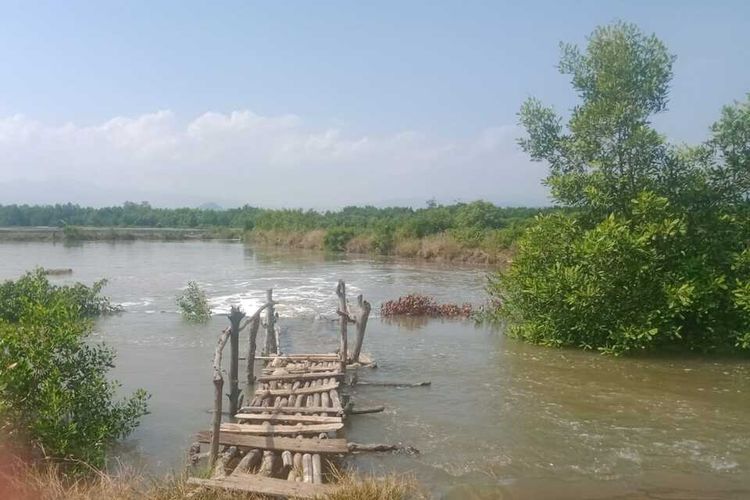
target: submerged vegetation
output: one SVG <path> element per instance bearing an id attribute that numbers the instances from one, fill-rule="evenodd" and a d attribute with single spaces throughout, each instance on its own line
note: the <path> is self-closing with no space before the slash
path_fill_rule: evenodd
<path id="1" fill-rule="evenodd" d="M 468 303 L 462 304 L 439 304 L 434 297 L 417 294 L 410 294 L 394 300 L 385 301 L 381 306 L 381 315 L 385 317 L 400 316 L 424 316 L 454 318 L 462 317 L 467 318 L 472 316 L 474 312 L 472 305 Z"/>
<path id="2" fill-rule="evenodd" d="M 615 353 L 678 346 L 702 351 L 750 349 L 750 221 L 750 99 L 724 108 L 708 142 L 694 147 L 673 147 L 650 124 L 651 116 L 666 110 L 674 57 L 657 37 L 644 35 L 633 25 L 620 23 L 596 29 L 583 52 L 573 45 L 563 45 L 560 71 L 570 77 L 580 100 L 565 128 L 556 112 L 532 98 L 523 105 L 519 119 L 529 135 L 519 143 L 534 160 L 547 161 L 551 169 L 546 181 L 556 202 L 573 210 L 539 216 L 520 241 L 511 267 L 493 278 L 489 291 L 500 304 L 497 315 L 510 320 L 510 333 L 525 340 L 552 346 L 573 346 Z"/>
<path id="3" fill-rule="evenodd" d="M 79 283 L 69 286 L 57 286 L 50 283 L 40 268 L 14 281 L 7 281 L 0 286 L 0 421 L 6 441 L 49 458 L 63 460 L 70 468 L 77 469 L 83 463 L 103 467 L 108 446 L 134 429 L 146 411 L 147 394 L 141 389 L 122 401 L 114 399 L 118 384 L 107 379 L 107 374 L 114 362 L 114 352 L 104 345 L 92 343 L 89 337 L 93 327 L 92 317 L 119 310 L 100 294 L 104 281 L 97 282 L 91 288 Z"/>
<path id="4" fill-rule="evenodd" d="M 184 292 L 179 295 L 176 299 L 176 303 L 180 308 L 183 317 L 189 321 L 199 323 L 205 323 L 211 318 L 211 311 L 206 294 L 195 281 L 189 281 Z"/>

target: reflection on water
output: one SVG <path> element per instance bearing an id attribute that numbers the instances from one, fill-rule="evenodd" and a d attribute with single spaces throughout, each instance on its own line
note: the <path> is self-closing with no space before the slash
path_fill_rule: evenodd
<path id="1" fill-rule="evenodd" d="M 210 361 L 217 333 L 228 323 L 220 313 L 239 302 L 250 312 L 262 299 L 266 288 L 273 287 L 282 317 L 282 348 L 288 351 L 333 350 L 337 344 L 334 285 L 338 278 L 346 279 L 352 295 L 362 292 L 374 306 L 364 349 L 378 360 L 379 369 L 363 372 L 361 380 L 432 380 L 432 387 L 400 389 L 371 386 L 354 387 L 352 397 L 360 406 L 386 405 L 385 413 L 351 417 L 347 430 L 350 439 L 360 442 L 403 442 L 422 450 L 418 456 L 364 454 L 351 459 L 361 470 L 378 472 L 394 470 L 414 473 L 435 496 L 447 498 L 749 498 L 750 490 L 750 366 L 747 361 L 729 359 L 671 358 L 614 359 L 584 352 L 538 348 L 506 338 L 490 328 L 456 320 L 382 319 L 377 314 L 380 302 L 410 293 L 428 293 L 445 302 L 483 302 L 484 270 L 296 252 L 256 250 L 235 243 L 199 242 L 171 243 L 135 242 L 122 244 L 90 243 L 73 247 L 37 243 L 0 245 L 0 277 L 9 278 L 37 265 L 74 268 L 74 274 L 59 281 L 111 278 L 107 293 L 126 306 L 127 312 L 98 322 L 98 336 L 116 348 L 119 356 L 115 373 L 127 391 L 141 386 L 152 392 L 151 413 L 126 445 L 129 459 L 136 455 L 156 471 L 180 467 L 192 433 L 209 425 L 211 400 Z M 216 314 L 207 325 L 188 325 L 177 315 L 174 298 L 189 279 L 196 279 L 207 291 Z"/>

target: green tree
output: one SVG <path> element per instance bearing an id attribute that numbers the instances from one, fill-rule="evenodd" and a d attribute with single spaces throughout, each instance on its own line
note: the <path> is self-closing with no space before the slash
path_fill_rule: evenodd
<path id="1" fill-rule="evenodd" d="M 211 318 L 211 311 L 206 294 L 195 281 L 189 281 L 184 292 L 177 296 L 176 301 L 181 310 L 183 317 L 189 321 L 199 323 L 205 323 Z"/>
<path id="2" fill-rule="evenodd" d="M 137 426 L 139 420 L 147 411 L 146 402 L 149 396 L 140 389 L 131 396 L 118 401 L 114 397 L 119 384 L 107 379 L 107 373 L 113 365 L 114 352 L 104 345 L 92 343 L 88 338 L 93 326 L 92 317 L 111 311 L 112 307 L 108 300 L 99 296 L 103 281 L 90 288 L 80 284 L 69 286 L 51 285 L 41 269 L 0 285 L 0 416 L 6 433 L 28 441 L 52 458 L 72 460 L 72 468 L 79 468 L 81 461 L 97 467 L 103 466 L 107 448 L 114 440 L 124 437 Z"/>
<path id="3" fill-rule="evenodd" d="M 546 180 L 555 199 L 563 205 L 582 207 L 602 215 L 614 210 L 626 212 L 640 191 L 647 189 L 660 192 L 660 185 L 670 180 L 662 180 L 662 174 L 668 171 L 670 156 L 663 137 L 650 126 L 650 117 L 666 109 L 674 59 L 662 42 L 653 35 L 647 37 L 632 24 L 618 23 L 597 28 L 590 37 L 585 52 L 570 44 L 561 44 L 562 54 L 559 70 L 570 77 L 572 86 L 583 102 L 573 108 L 566 130 L 562 125 L 562 119 L 534 98 L 526 101 L 520 110 L 520 121 L 529 135 L 520 141 L 521 147 L 535 160 L 546 160 L 550 166 L 550 173 Z"/>
<path id="4" fill-rule="evenodd" d="M 519 116 L 529 135 L 519 142 L 534 160 L 547 160 L 551 170 L 546 180 L 556 201 L 575 210 L 539 217 L 518 244 L 518 253 L 509 269 L 493 277 L 488 290 L 502 304 L 498 314 L 511 320 L 510 333 L 531 341 L 548 345 L 593 348 L 615 353 L 671 346 L 702 350 L 750 349 L 750 254 L 746 243 L 750 240 L 748 165 L 750 146 L 750 107 L 747 102 L 725 107 L 706 144 L 691 148 L 672 148 L 650 125 L 651 116 L 666 109 L 673 57 L 655 36 L 645 36 L 634 25 L 620 23 L 595 29 L 584 52 L 563 43 L 560 71 L 571 76 L 572 84 L 581 99 L 564 131 L 561 118 L 535 100 L 525 102 Z"/>

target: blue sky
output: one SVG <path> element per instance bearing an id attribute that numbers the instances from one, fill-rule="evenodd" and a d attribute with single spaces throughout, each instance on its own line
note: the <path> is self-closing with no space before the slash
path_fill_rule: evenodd
<path id="1" fill-rule="evenodd" d="M 165 206 L 206 202 L 319 207 L 362 202 L 420 202 L 434 196 L 445 201 L 483 197 L 502 204 L 544 204 L 546 192 L 537 185 L 544 166 L 530 165 L 514 148 L 516 113 L 524 98 L 535 96 L 565 112 L 576 100 L 566 79 L 556 71 L 559 41 L 582 43 L 595 26 L 619 19 L 636 23 L 646 32 L 655 32 L 677 56 L 670 111 L 655 121 L 674 142 L 702 140 L 721 106 L 750 92 L 750 2 L 641 1 L 519 2 L 100 2 L 0 2 L 0 153 L 0 196 L 11 201 L 55 202 L 66 196 L 82 203 L 103 204 L 143 198 Z M 254 190 L 255 180 L 280 185 L 274 197 Z M 237 176 L 237 186 L 229 189 L 210 174 Z M 344 182 L 350 195 L 341 196 L 331 185 Z"/>

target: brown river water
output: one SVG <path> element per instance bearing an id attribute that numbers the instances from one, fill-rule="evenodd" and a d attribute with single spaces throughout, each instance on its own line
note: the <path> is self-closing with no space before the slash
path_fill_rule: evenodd
<path id="1" fill-rule="evenodd" d="M 750 362 L 746 359 L 703 357 L 608 358 L 595 353 L 537 347 L 506 338 L 499 329 L 456 320 L 388 321 L 376 314 L 382 301 L 413 292 L 435 295 L 441 301 L 483 303 L 486 269 L 252 248 L 233 242 L 135 242 L 114 244 L 98 242 L 74 246 L 46 243 L 0 243 L 0 279 L 13 278 L 34 266 L 71 267 L 74 274 L 54 281 L 110 279 L 105 292 L 125 307 L 125 313 L 98 321 L 96 336 L 116 349 L 118 356 L 113 375 L 121 381 L 125 392 L 141 386 L 151 392 L 150 413 L 121 449 L 121 459 L 156 473 L 181 470 L 192 434 L 209 426 L 212 391 L 210 367 L 216 336 L 229 323 L 222 314 L 233 304 L 242 304 L 249 313 L 263 301 L 264 290 L 273 286 L 281 317 L 282 349 L 287 352 L 332 351 L 337 345 L 335 282 L 339 277 L 347 281 L 350 296 L 362 291 L 374 307 L 363 349 L 377 359 L 379 369 L 362 372 L 361 380 L 432 381 L 431 387 L 401 389 L 361 386 L 351 392 L 358 406 L 385 405 L 385 413 L 350 417 L 346 437 L 356 442 L 400 442 L 419 448 L 420 455 L 368 454 L 350 460 L 360 471 L 378 473 L 394 471 L 414 475 L 435 499 L 611 498 L 700 499 L 750 498 Z M 174 299 L 188 280 L 197 280 L 207 292 L 216 314 L 207 325 L 187 325 L 177 312 Z"/>

